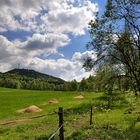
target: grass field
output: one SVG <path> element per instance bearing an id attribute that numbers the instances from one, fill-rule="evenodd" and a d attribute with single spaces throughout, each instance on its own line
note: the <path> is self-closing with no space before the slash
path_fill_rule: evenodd
<path id="1" fill-rule="evenodd" d="M 64 109 L 65 138 L 68 140 L 85 140 L 92 137 L 102 139 L 110 139 L 139 140 L 140 138 L 140 107 L 139 109 L 140 103 L 140 98 L 135 99 L 132 95 L 125 95 L 128 99 L 124 101 L 115 102 L 115 106 L 112 110 L 104 109 L 103 104 L 107 103 L 101 99 L 102 93 L 89 93 L 87 92 L 83 93 L 84 99 L 73 99 L 79 92 L 68 92 L 40 91 L 22 90 L 8 89 L 0 88 L 0 124 L 11 121 L 27 119 L 25 121 L 4 125 L 0 125 L 0 140 L 44 140 L 48 138 L 50 134 L 54 132 L 58 126 L 58 107 L 63 107 Z M 42 109 L 42 112 L 34 113 L 17 113 L 16 111 L 23 108 L 30 106 L 31 105 L 35 105 Z M 91 129 L 89 126 L 89 109 L 92 102 L 94 108 L 93 113 L 93 126 Z M 57 104 L 52 104 L 46 106 L 42 105 L 49 100 L 55 98 L 60 102 Z M 33 119 L 28 119 L 34 116 L 38 116 L 39 115 L 45 115 L 44 117 Z M 58 139 L 58 136 L 55 137 Z"/>

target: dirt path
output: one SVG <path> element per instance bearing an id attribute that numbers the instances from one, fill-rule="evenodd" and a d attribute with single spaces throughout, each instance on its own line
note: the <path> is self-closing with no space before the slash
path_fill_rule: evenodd
<path id="1" fill-rule="evenodd" d="M 39 116 L 34 116 L 30 118 L 26 118 L 14 120 L 9 121 L 0 123 L 0 125 L 4 125 L 2 126 L 7 125 L 14 125 L 18 123 L 23 122 L 34 120 L 40 118 L 42 118 L 48 115 L 37 115 Z"/>
<path id="2" fill-rule="evenodd" d="M 77 123 L 77 121 L 76 121 L 72 123 L 72 127 L 75 129 L 78 129 L 84 126 L 86 122 L 87 120 L 88 122 L 87 117 L 88 116 L 84 116 L 80 117 L 80 118 Z"/>

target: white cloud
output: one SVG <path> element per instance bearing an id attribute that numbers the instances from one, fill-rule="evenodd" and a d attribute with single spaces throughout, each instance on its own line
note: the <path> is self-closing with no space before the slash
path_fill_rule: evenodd
<path id="1" fill-rule="evenodd" d="M 88 23 L 90 20 L 95 18 L 94 15 L 98 10 L 97 4 L 93 3 L 92 4 L 90 0 L 80 0 L 82 1 L 76 0 L 75 1 L 69 0 L 36 0 L 38 1 L 30 0 L 4 0 L 6 1 L 1 0 L 0 3 L 0 10 L 1 8 L 0 17 L 0 31 L 11 30 L 15 31 L 19 29 L 21 30 L 37 32 L 40 33 L 53 32 L 62 34 L 63 33 L 71 33 L 76 35 L 80 35 L 85 33 L 85 29 L 87 29 Z"/>
<path id="2" fill-rule="evenodd" d="M 83 53 L 77 52 L 73 55 L 72 59 L 70 60 L 64 58 L 60 58 L 56 60 L 54 59 L 42 59 L 37 57 L 36 55 L 45 51 L 47 52 L 51 50 L 51 45 L 53 50 L 55 48 L 55 44 L 54 41 L 47 39 L 47 36 L 43 36 L 38 34 L 35 35 L 34 35 L 26 41 L 22 42 L 18 40 L 12 41 L 7 40 L 7 38 L 0 36 L 1 47 L 0 48 L 0 70 L 3 72 L 15 68 L 20 64 L 22 69 L 23 68 L 34 69 L 41 72 L 55 76 L 67 80 L 71 80 L 75 79 L 79 81 L 84 77 L 88 77 L 91 73 L 92 72 L 85 72 L 85 71 L 82 67 L 83 64 L 82 59 L 92 55 L 93 51 L 91 52 L 87 51 Z M 58 41 L 56 37 L 55 39 L 59 42 L 56 42 L 61 44 L 59 45 L 64 45 L 66 42 L 64 37 L 64 43 L 63 43 L 61 38 L 60 41 L 58 36 Z M 40 50 L 40 45 L 39 46 L 36 42 L 34 47 L 34 45 L 30 45 L 28 44 L 33 44 L 37 41 L 40 41 L 39 44 L 43 44 L 42 45 Z M 46 46 L 46 44 L 49 44 L 50 46 Z M 61 35 L 60 38 L 65 36 Z"/>
<path id="3" fill-rule="evenodd" d="M 57 50 L 61 47 L 65 46 L 65 45 L 69 44 L 70 40 L 67 36 L 68 35 L 60 34 L 61 35 L 56 34 L 48 33 L 50 34 L 43 35 L 39 34 L 35 34 L 31 37 L 29 37 L 26 41 L 22 42 L 18 40 L 12 41 L 10 41 L 5 37 L 1 35 L 0 36 L 0 41 L 1 45 L 0 46 L 0 57 L 1 61 L 3 58 L 17 55 L 15 56 L 28 56 L 33 57 L 37 55 L 46 54 L 57 53 Z"/>
<path id="4" fill-rule="evenodd" d="M 85 73 L 84 68 L 80 74 L 75 76 L 73 79 L 76 79 L 76 81 L 81 81 L 84 77 L 86 79 L 87 78 L 91 75 L 95 74 L 94 73 L 93 71 L 91 72 L 86 72 Z"/>
<path id="5" fill-rule="evenodd" d="M 69 1 L 63 0 L 58 1 L 54 0 L 49 0 L 47 1 L 48 13 L 44 15 L 41 17 L 43 21 L 44 21 L 47 28 L 47 31 L 59 32 L 68 33 L 72 33 L 76 35 L 86 34 L 85 33 L 85 29 L 87 29 L 88 25 L 88 23 L 90 20 L 95 18 L 94 15 L 98 10 L 97 5 L 93 3 L 92 3 L 88 0 L 81 1 L 77 1 L 77 4 L 75 4 L 76 2 Z"/>
<path id="6" fill-rule="evenodd" d="M 84 53 L 76 52 L 75 53 L 72 58 L 72 60 L 77 61 L 83 62 L 84 61 L 88 58 L 90 57 L 91 58 L 95 60 L 97 57 L 97 53 L 94 51 L 85 51 Z"/>
<path id="7" fill-rule="evenodd" d="M 46 59 L 44 60 L 36 57 L 32 59 L 28 65 L 28 68 L 34 69 L 41 72 L 49 74 L 54 76 L 59 77 L 65 80 L 70 81 L 74 79 L 78 80 L 76 81 L 80 81 L 83 79 L 81 78 L 86 78 L 93 74 L 93 71 L 89 72 L 85 72 L 84 68 L 82 67 L 83 65 L 84 64 L 80 61 L 74 60 L 70 60 L 62 58 L 56 60 L 52 59 Z M 82 56 L 82 53 L 81 54 Z"/>
<path id="8" fill-rule="evenodd" d="M 9 41 L 5 36 L 0 35 L 0 71 L 4 72 L 10 69 L 17 67 L 19 62 L 23 68 L 30 68 L 62 78 L 66 80 L 70 80 L 75 79 L 80 80 L 81 78 L 89 75 L 90 74 L 85 72 L 82 68 L 83 63 L 83 59 L 89 56 L 95 57 L 96 55 L 91 52 L 83 52 L 85 53 L 76 52 L 73 56 L 71 60 L 65 59 L 63 54 L 59 53 L 58 49 L 67 45 L 71 42 L 69 37 L 69 33 L 75 36 L 80 35 L 84 35 L 86 30 L 87 30 L 88 24 L 90 20 L 95 18 L 95 14 L 98 10 L 97 4 L 93 3 L 89 0 L 0 0 L 0 10 L 1 8 L 0 17 L 0 32 L 9 31 L 15 31 L 21 30 L 28 31 L 33 33 L 33 35 L 29 37 L 24 41 L 19 40 L 15 40 Z M 55 60 L 53 59 L 44 59 L 40 56 L 47 56 L 53 53 L 57 53 L 63 57 L 63 58 Z"/>
<path id="9" fill-rule="evenodd" d="M 57 53 L 57 51 L 60 47 L 64 47 L 65 45 L 69 44 L 70 40 L 67 35 L 63 34 L 57 34 L 50 33 L 43 35 L 39 34 L 35 34 L 31 37 L 28 38 L 27 41 L 23 42 L 22 45 L 23 43 L 23 47 L 22 49 L 31 53 L 34 55 L 45 54 Z"/>
<path id="10" fill-rule="evenodd" d="M 87 58 L 84 56 L 88 56 L 90 54 L 91 57 L 94 52 L 92 51 L 87 51 L 83 53 L 77 52 L 74 54 L 71 60 L 65 59 L 63 58 L 55 60 L 51 59 L 47 59 L 43 60 L 39 58 L 36 58 L 31 62 L 30 67 L 39 71 L 50 74 L 51 75 L 62 78 L 62 79 L 70 81 L 74 79 L 78 80 L 76 81 L 81 81 L 83 77 L 84 78 L 87 78 L 94 73 L 93 71 L 89 72 L 86 72 L 83 67 L 82 57 L 83 58 Z M 77 54 L 80 54 L 81 58 L 80 56 L 79 59 L 75 59 L 75 57 L 73 57 Z M 95 55 L 94 58 L 95 59 L 96 59 Z"/>
<path id="11" fill-rule="evenodd" d="M 0 0 L 0 10 L 1 8 L 0 17 L 0 27 L 4 29 L 5 30 L 11 30 L 16 31 L 18 29 L 25 29 L 29 27 L 24 27 L 23 23 L 27 21 L 25 20 L 31 20 L 29 19 L 33 18 L 38 15 L 42 4 L 44 4 L 40 1 L 28 0 Z M 20 20 L 16 19 L 17 16 Z"/>
<path id="12" fill-rule="evenodd" d="M 1 35 L 0 36 L 0 61 L 4 61 L 2 60 L 4 59 L 11 56 L 15 54 L 15 47 L 13 43 L 8 40 L 7 39 L 7 38 Z"/>

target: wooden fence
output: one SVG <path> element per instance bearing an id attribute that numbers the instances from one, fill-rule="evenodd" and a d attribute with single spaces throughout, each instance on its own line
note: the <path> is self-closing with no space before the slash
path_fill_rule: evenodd
<path id="1" fill-rule="evenodd" d="M 59 138 L 60 140 L 64 140 L 64 122 L 63 115 L 64 117 L 63 112 L 64 114 L 63 109 L 62 107 L 59 107 L 58 115 L 59 117 L 59 126 L 54 133 L 50 136 L 48 140 L 52 140 L 58 132 L 59 134 Z M 92 116 L 93 118 L 93 106 L 91 106 L 90 109 L 90 121 L 89 122 L 91 128 L 93 125 Z"/>

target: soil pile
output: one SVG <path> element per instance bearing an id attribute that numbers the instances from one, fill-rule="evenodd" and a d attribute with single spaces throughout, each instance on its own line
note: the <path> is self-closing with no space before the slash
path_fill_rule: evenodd
<path id="1" fill-rule="evenodd" d="M 56 99 L 52 99 L 47 102 L 42 105 L 47 105 L 58 104 L 60 102 Z"/>
<path id="2" fill-rule="evenodd" d="M 79 96 L 75 96 L 74 99 L 84 99 L 84 96 L 82 95 L 77 95 Z"/>
<path id="3" fill-rule="evenodd" d="M 27 113 L 40 112 L 43 110 L 38 107 L 34 105 L 32 105 L 28 107 L 23 109 L 17 110 L 17 112 L 22 113 Z"/>

